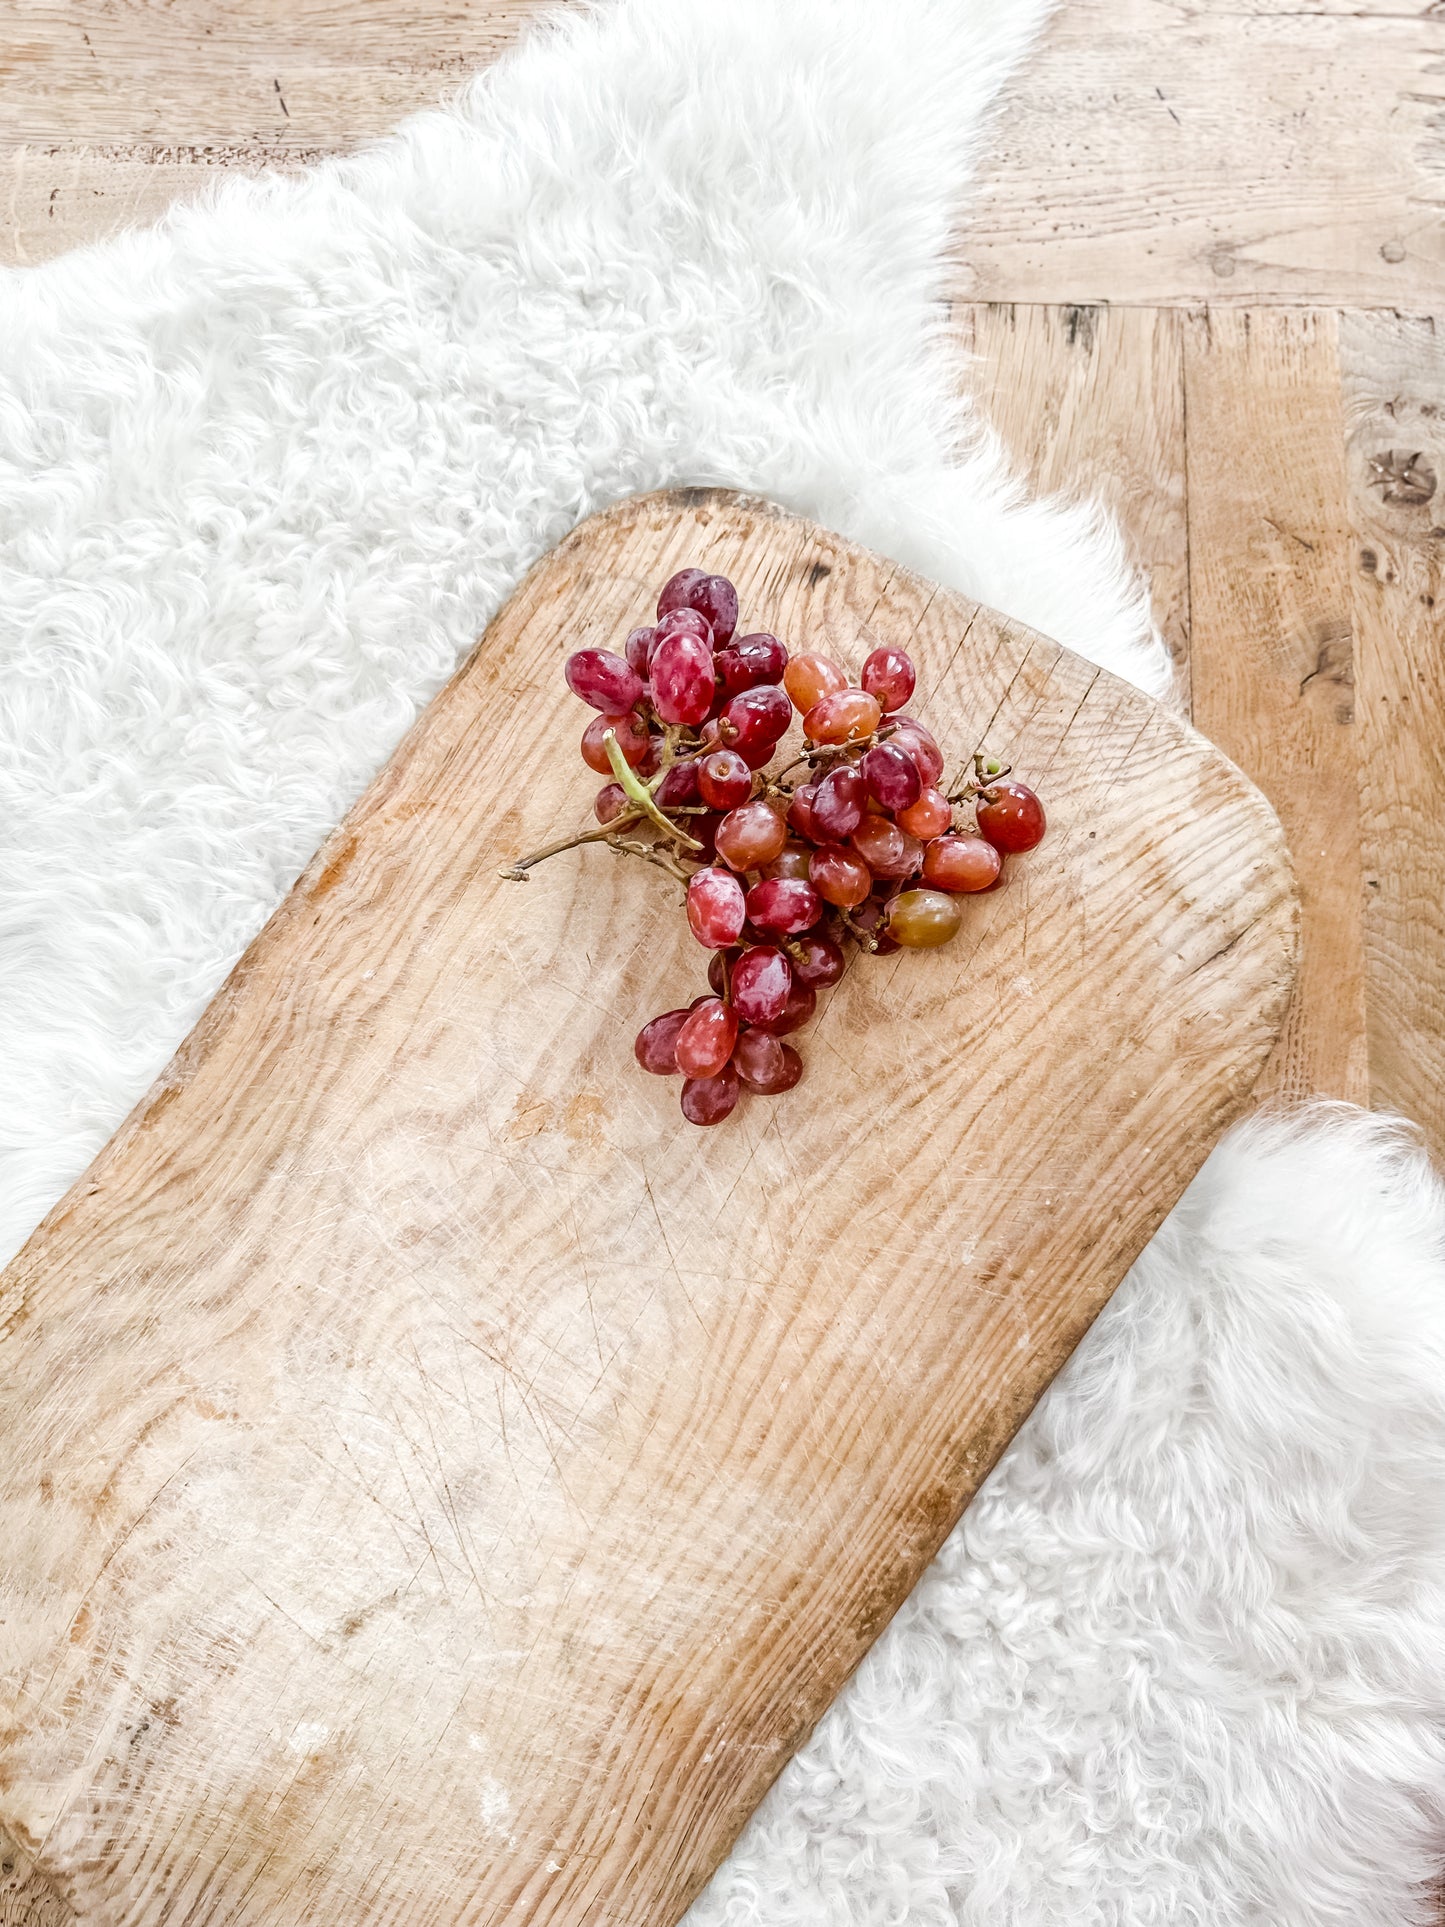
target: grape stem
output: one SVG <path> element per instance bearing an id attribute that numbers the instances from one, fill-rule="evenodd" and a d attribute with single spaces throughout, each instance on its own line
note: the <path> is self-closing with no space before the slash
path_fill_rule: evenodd
<path id="1" fill-rule="evenodd" d="M 527 881 L 530 869 L 550 857 L 584 845 L 612 840 L 620 830 L 630 827 L 640 820 L 640 812 L 629 812 L 604 826 L 559 840 L 517 860 L 498 873 L 503 880 Z"/>
<path id="2" fill-rule="evenodd" d="M 618 855 L 633 855 L 653 864 L 667 872 L 685 887 L 690 880 L 690 873 L 683 869 L 671 854 L 657 846 L 609 838 L 609 845 Z"/>
<path id="3" fill-rule="evenodd" d="M 972 756 L 974 774 L 972 782 L 961 783 L 953 790 L 946 792 L 946 800 L 955 805 L 970 801 L 993 784 L 1001 780 L 1011 772 L 1012 764 L 999 764 L 996 759 L 986 759 L 980 751 Z"/>
<path id="4" fill-rule="evenodd" d="M 635 810 L 648 817 L 667 834 L 689 850 L 701 851 L 704 846 L 679 828 L 657 805 L 649 788 L 628 765 L 618 743 L 615 730 L 608 728 L 603 737 L 603 744 L 616 780 Z"/>

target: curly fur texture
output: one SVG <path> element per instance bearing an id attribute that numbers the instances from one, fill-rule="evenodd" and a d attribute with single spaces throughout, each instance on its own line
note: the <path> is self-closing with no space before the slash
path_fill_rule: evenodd
<path id="1" fill-rule="evenodd" d="M 550 28 L 460 98 L 367 153 L 290 180 L 236 181 L 159 227 L 0 281 L 0 1244 L 16 1246 L 142 1092 L 296 873 L 531 562 L 586 512 L 631 491 L 678 482 L 729 482 L 769 494 L 1030 622 L 1159 693 L 1168 668 L 1113 528 L 1091 508 L 1029 500 L 1009 477 L 990 431 L 959 402 L 938 299 L 951 221 L 988 106 L 1041 23 L 1044 0 L 628 0 Z M 1343 1115 L 1297 1127 L 1252 1125 L 1218 1152 L 996 1472 L 918 1592 L 746 1832 L 693 1916 L 695 1923 L 1262 1923 L 1396 1927 L 1415 1917 L 1441 1810 L 1442 1204 L 1419 1154 L 1378 1122 Z"/>

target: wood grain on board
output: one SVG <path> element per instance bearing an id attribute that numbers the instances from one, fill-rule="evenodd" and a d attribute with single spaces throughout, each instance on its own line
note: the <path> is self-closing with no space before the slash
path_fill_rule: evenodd
<path id="1" fill-rule="evenodd" d="M 1173 714 L 1037 636 L 765 504 L 696 490 L 632 502 L 584 525 L 531 575 L 274 916 L 161 1080 L 0 1281 L 1 1819 L 78 1913 L 116 1926 L 407 1921 L 408 1927 L 674 1920 L 921 1572 L 995 1458 L 1247 1094 L 1280 1024 L 1291 977 L 1295 905 L 1276 823 L 1256 790 Z M 555 859 L 526 884 L 500 882 L 498 867 L 586 818 L 594 784 L 575 757 L 580 716 L 558 673 L 567 648 L 623 635 L 673 568 L 697 560 L 735 577 L 749 618 L 857 658 L 885 634 L 920 660 L 920 709 L 957 748 L 1005 751 L 1048 797 L 1052 833 L 943 951 L 858 962 L 803 1036 L 804 1084 L 705 1133 L 681 1122 L 674 1083 L 638 1071 L 629 1044 L 644 1018 L 695 993 L 703 971 L 668 878 L 597 848 Z"/>
<path id="2" fill-rule="evenodd" d="M 1445 329 L 1440 321 L 1347 313 L 1339 323 L 1348 491 L 1353 538 L 1350 557 L 1361 784 L 1360 830 L 1364 876 L 1364 956 L 1371 1101 L 1422 1123 L 1438 1156 L 1445 1160 Z"/>

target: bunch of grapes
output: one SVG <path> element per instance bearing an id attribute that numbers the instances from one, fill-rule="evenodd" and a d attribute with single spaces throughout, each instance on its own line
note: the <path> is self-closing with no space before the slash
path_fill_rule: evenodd
<path id="1" fill-rule="evenodd" d="M 502 873 L 520 879 L 542 858 L 592 840 L 660 866 L 681 883 L 691 932 L 711 955 L 708 994 L 652 1019 L 636 1037 L 635 1057 L 649 1073 L 682 1075 L 682 1113 L 698 1126 L 718 1123 L 733 1111 L 743 1090 L 774 1096 L 797 1084 L 804 1066 L 787 1038 L 811 1020 L 819 991 L 838 982 L 852 954 L 938 946 L 957 934 L 966 896 L 999 886 L 1006 855 L 1032 850 L 1045 834 L 1045 814 L 1038 796 L 997 762 L 974 756 L 971 781 L 945 791 L 943 753 L 929 728 L 905 711 L 917 681 L 914 664 L 900 648 L 875 647 L 854 683 L 839 664 L 818 653 L 794 655 L 770 632 L 738 635 L 738 597 L 728 579 L 691 567 L 671 577 L 658 598 L 656 623 L 630 632 L 623 654 L 588 648 L 570 655 L 564 671 L 569 688 L 596 712 L 581 738 L 582 760 L 606 781 L 594 803 L 599 828 L 548 847 Z M 802 752 L 774 774 L 769 771 L 796 713 L 802 718 Z"/>

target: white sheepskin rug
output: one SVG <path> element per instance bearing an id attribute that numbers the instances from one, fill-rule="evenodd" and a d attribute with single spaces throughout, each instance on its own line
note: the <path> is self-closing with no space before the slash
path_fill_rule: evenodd
<path id="1" fill-rule="evenodd" d="M 678 482 L 724 482 L 769 494 L 1037 626 L 1157 692 L 1168 678 L 1142 593 L 1099 515 L 1022 497 L 987 430 L 955 401 L 960 372 L 939 329 L 941 264 L 985 111 L 1042 23 L 1036 0 L 623 0 L 558 28 L 382 147 L 295 180 L 238 181 L 162 226 L 0 281 L 0 1159 L 0 1238 L 15 1248 L 143 1092 L 292 879 L 529 565 L 584 514 L 628 492 Z M 1419 1151 L 1399 1128 L 1340 1112 L 1241 1129 L 1218 1151 L 1001 1463 L 917 1592 L 754 1819 L 690 1917 L 696 1925 L 1087 1927 L 1399 1927 L 1431 1917 L 1424 1891 L 1445 1846 L 1445 1207 Z"/>

